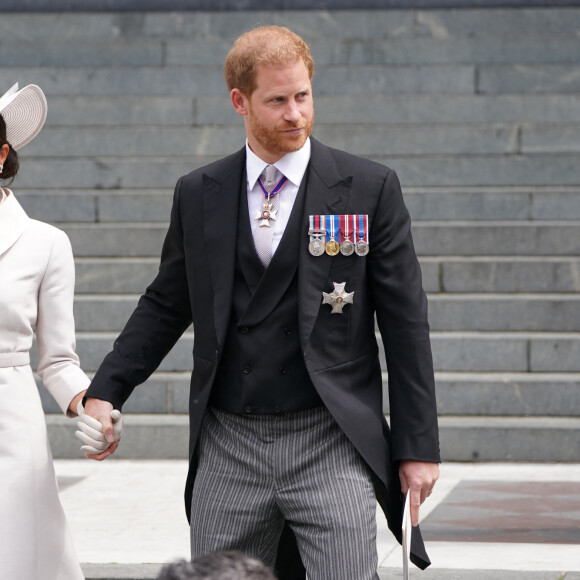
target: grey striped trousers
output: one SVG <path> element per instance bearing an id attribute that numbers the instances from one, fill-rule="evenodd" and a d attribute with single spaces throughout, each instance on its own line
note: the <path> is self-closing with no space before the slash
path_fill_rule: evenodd
<path id="1" fill-rule="evenodd" d="M 210 408 L 205 415 L 199 439 L 199 466 L 193 490 L 191 522 L 192 557 L 217 550 L 234 549 L 258 558 L 270 566 L 274 565 L 278 540 L 285 520 L 289 522 L 295 534 L 309 580 L 377 580 L 376 521 L 376 500 L 368 468 L 325 407 L 283 415 L 237 415 Z"/>

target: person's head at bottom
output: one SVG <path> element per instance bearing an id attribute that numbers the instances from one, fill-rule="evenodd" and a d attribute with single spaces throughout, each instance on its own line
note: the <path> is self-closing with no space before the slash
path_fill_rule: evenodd
<path id="1" fill-rule="evenodd" d="M 156 580 L 276 580 L 273 572 L 260 561 L 236 551 L 218 551 L 197 557 L 190 562 L 182 560 L 167 564 L 161 570 Z"/>

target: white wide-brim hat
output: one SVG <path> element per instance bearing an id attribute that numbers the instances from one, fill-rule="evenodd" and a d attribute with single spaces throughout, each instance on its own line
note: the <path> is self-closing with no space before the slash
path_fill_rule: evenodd
<path id="1" fill-rule="evenodd" d="M 18 91 L 18 82 L 0 98 L 0 113 L 5 121 L 7 132 L 7 141 L 13 149 L 17 150 L 30 142 L 39 132 L 45 123 L 47 112 L 47 101 L 43 92 L 38 86 L 31 84 Z"/>

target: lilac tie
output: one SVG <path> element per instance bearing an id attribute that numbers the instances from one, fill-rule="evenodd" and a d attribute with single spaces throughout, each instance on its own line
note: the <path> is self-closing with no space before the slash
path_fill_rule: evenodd
<path id="1" fill-rule="evenodd" d="M 254 242 L 257 253 L 263 265 L 267 267 L 271 260 L 272 254 L 272 247 L 273 231 L 275 224 L 275 219 L 269 219 L 269 227 L 263 226 L 256 228 L 254 235 Z M 268 192 L 272 191 L 283 175 L 272 165 L 267 165 L 260 177 L 264 186 Z M 270 199 L 272 206 L 270 210 L 275 216 L 279 207 L 279 193 Z M 262 192 L 262 208 L 264 206 L 265 199 Z"/>

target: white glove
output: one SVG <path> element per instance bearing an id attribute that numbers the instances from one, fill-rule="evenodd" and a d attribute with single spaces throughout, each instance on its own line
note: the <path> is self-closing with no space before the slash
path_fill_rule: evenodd
<path id="1" fill-rule="evenodd" d="M 109 443 L 104 436 L 102 424 L 97 420 L 90 416 L 84 413 L 84 408 L 81 401 L 77 406 L 78 420 L 77 425 L 78 429 L 75 433 L 76 437 L 84 444 L 80 449 L 89 454 L 99 454 L 109 448 L 112 443 L 118 441 L 121 437 L 123 423 L 121 411 L 115 409 L 111 411 L 111 417 L 114 429 L 114 441 Z"/>

